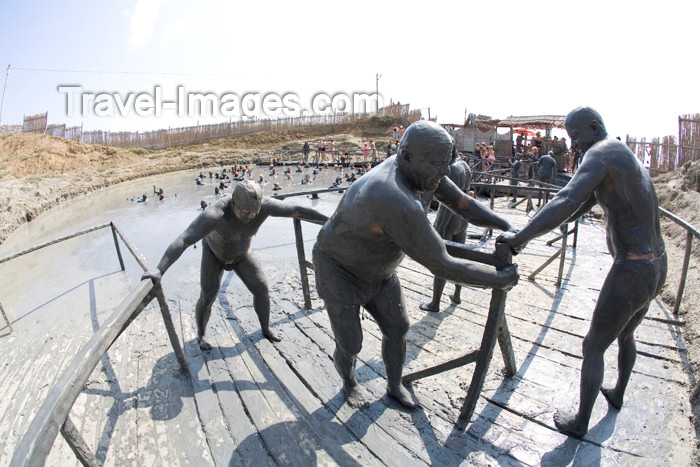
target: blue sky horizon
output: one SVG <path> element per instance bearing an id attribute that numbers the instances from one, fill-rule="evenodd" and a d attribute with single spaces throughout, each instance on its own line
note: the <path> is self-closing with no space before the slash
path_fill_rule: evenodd
<path id="1" fill-rule="evenodd" d="M 195 111 L 189 118 L 167 108 L 138 115 L 133 109 L 133 96 L 162 94 L 162 101 L 172 101 L 180 86 L 188 91 L 216 95 L 278 94 L 295 96 L 304 109 L 316 94 L 374 93 L 377 86 L 384 103 L 401 101 L 432 115 L 441 123 L 463 123 L 465 111 L 501 119 L 512 115 L 565 114 L 579 105 L 590 105 L 601 113 L 611 136 L 651 137 L 677 134 L 678 115 L 700 112 L 700 96 L 691 82 L 698 68 L 687 52 L 696 42 L 693 32 L 700 4 L 672 0 L 657 4 L 591 1 L 581 4 L 548 1 L 518 2 L 506 0 L 496 5 L 448 2 L 433 5 L 391 4 L 363 1 L 350 5 L 324 2 L 278 2 L 252 3 L 206 0 L 196 3 L 179 0 L 132 0 L 124 3 L 74 1 L 61 4 L 31 0 L 22 2 L 11 0 L 0 6 L 0 70 L 11 64 L 1 118 L 3 124 L 21 124 L 23 116 L 49 111 L 49 123 L 83 124 L 84 130 L 137 131 L 228 121 L 227 116 L 209 117 Z M 117 101 L 102 105 L 103 117 L 95 114 L 94 102 L 86 107 L 91 112 L 69 115 L 66 86 L 80 87 L 84 92 L 131 99 L 132 110 L 120 113 Z"/>

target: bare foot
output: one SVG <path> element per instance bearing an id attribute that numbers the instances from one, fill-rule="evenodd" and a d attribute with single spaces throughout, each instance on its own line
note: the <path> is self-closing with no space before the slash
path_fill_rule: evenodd
<path id="1" fill-rule="evenodd" d="M 569 412 L 564 412 L 560 410 L 554 414 L 554 422 L 556 426 L 561 432 L 580 438 L 584 436 L 588 430 L 587 424 L 585 424 L 576 421 L 576 416 L 577 414 Z"/>
<path id="2" fill-rule="evenodd" d="M 271 342 L 277 342 L 281 341 L 281 339 L 278 335 L 268 328 L 267 330 L 263 330 L 262 332 L 265 337 Z"/>
<path id="3" fill-rule="evenodd" d="M 618 410 L 622 407 L 623 403 L 623 396 L 616 393 L 615 388 L 605 388 L 601 387 L 600 391 L 606 398 L 610 404 Z"/>
<path id="4" fill-rule="evenodd" d="M 413 400 L 411 395 L 404 386 L 400 385 L 395 387 L 387 386 L 387 394 L 392 397 L 399 401 L 403 406 L 410 408 L 414 408 L 417 404 Z"/>
<path id="5" fill-rule="evenodd" d="M 212 349 L 212 345 L 202 336 L 203 337 L 198 338 L 198 341 L 200 349 L 203 350 L 207 351 Z"/>
<path id="6" fill-rule="evenodd" d="M 456 304 L 460 304 L 461 302 L 461 297 L 458 295 L 453 295 L 455 294 L 451 295 L 450 294 L 450 298 L 452 302 Z"/>
<path id="7" fill-rule="evenodd" d="M 419 307 L 421 310 L 433 312 L 439 312 L 439 305 L 432 302 L 428 303 L 420 304 Z"/>
<path id="8" fill-rule="evenodd" d="M 346 401 L 350 406 L 357 409 L 366 408 L 370 407 L 369 398 L 367 392 L 358 385 L 354 384 L 355 385 L 346 385 L 342 388 L 345 395 Z"/>

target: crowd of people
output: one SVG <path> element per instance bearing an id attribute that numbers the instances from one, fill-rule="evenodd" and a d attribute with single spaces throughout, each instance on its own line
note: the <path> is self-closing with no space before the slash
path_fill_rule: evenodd
<path id="1" fill-rule="evenodd" d="M 572 174 L 577 171 L 582 156 L 579 150 L 569 147 L 565 138 L 542 136 L 541 132 L 537 132 L 528 140 L 526 131 L 516 131 L 517 135 L 512 147 L 513 156 L 507 158 L 506 162 L 510 165 L 516 160 L 537 164 L 544 155 L 552 155 L 557 161 L 559 170 Z M 481 160 L 480 168 L 483 173 L 492 170 L 497 159 L 493 145 L 488 145 L 484 142 L 476 142 L 472 156 Z"/>
<path id="2" fill-rule="evenodd" d="M 391 140 L 387 142 L 386 146 L 379 146 L 377 141 L 373 139 L 368 140 L 363 146 L 359 152 L 355 149 L 352 149 L 349 144 L 344 144 L 342 149 L 337 148 L 334 140 L 327 141 L 323 139 L 319 139 L 315 147 L 315 153 L 311 162 L 309 158 L 311 154 L 311 142 L 305 141 L 302 147 L 302 163 L 306 164 L 311 163 L 318 165 L 329 163 L 345 166 L 352 164 L 355 157 L 355 162 L 370 162 L 374 164 L 381 162 L 380 155 L 380 151 L 383 151 L 387 159 L 396 153 L 400 139 L 403 133 L 403 126 L 394 128 Z"/>

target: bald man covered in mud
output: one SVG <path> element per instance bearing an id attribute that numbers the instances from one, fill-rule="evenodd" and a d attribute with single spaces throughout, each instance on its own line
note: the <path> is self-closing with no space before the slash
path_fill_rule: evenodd
<path id="1" fill-rule="evenodd" d="M 554 417 L 555 425 L 564 432 L 581 438 L 587 431 L 590 417 L 599 389 L 616 409 L 622 407 L 624 395 L 636 358 L 634 332 L 648 310 L 650 302 L 660 291 L 664 283 L 667 269 L 667 260 L 660 228 L 658 202 L 652 181 L 646 169 L 624 143 L 608 136 L 601 117 L 595 110 L 581 106 L 568 114 L 565 125 L 574 149 L 585 153 L 579 169 L 569 183 L 518 233 L 504 233 L 496 240 L 506 243 L 516 252 L 523 248 L 528 241 L 557 227 L 563 223 L 575 220 L 598 202 L 605 214 L 608 249 L 615 260 L 603 285 L 593 313 L 590 328 L 583 342 L 583 355 L 580 389 L 580 405 L 577 413 L 558 411 Z M 617 339 L 619 348 L 617 384 L 612 388 L 601 388 L 604 371 L 604 352 Z"/>
<path id="2" fill-rule="evenodd" d="M 409 320 L 396 270 L 406 254 L 429 269 L 435 275 L 460 284 L 488 287 L 508 288 L 518 283 L 517 267 L 513 265 L 498 271 L 450 256 L 444 242 L 428 221 L 426 211 L 433 196 L 456 212 L 478 225 L 505 230 L 511 229 L 511 225 L 479 202 L 469 197 L 446 177 L 450 162 L 457 156 L 452 139 L 444 129 L 433 122 L 420 121 L 411 125 L 404 134 L 397 153 L 353 183 L 343 196 L 335 212 L 319 233 L 313 253 L 317 290 L 324 300 L 335 338 L 334 364 L 343 381 L 343 389 L 348 402 L 356 408 L 368 403 L 355 378 L 355 365 L 362 343 L 360 312 L 361 305 L 373 316 L 382 332 L 382 355 L 386 366 L 388 386 L 387 393 L 408 408 L 416 406 L 410 394 L 401 383 L 402 371 L 406 356 L 406 337 L 409 327 Z"/>
<path id="3" fill-rule="evenodd" d="M 174 240 L 166 250 L 155 271 L 149 271 L 143 275 L 141 279 L 150 278 L 158 283 L 162 276 L 187 248 L 202 239 L 202 256 L 200 277 L 201 293 L 196 305 L 195 310 L 199 346 L 203 350 L 211 350 L 211 345 L 205 338 L 206 327 L 211 313 L 211 308 L 219 290 L 224 270 L 235 272 L 254 296 L 254 308 L 259 320 L 263 335 L 273 342 L 281 339 L 269 328 L 270 302 L 268 286 L 262 270 L 250 247 L 252 237 L 257 233 L 261 225 L 269 216 L 298 218 L 321 224 L 327 220 L 327 216 L 313 209 L 263 196 L 259 186 L 250 181 L 242 181 L 235 186 L 232 196 L 224 198 L 209 206 Z"/>

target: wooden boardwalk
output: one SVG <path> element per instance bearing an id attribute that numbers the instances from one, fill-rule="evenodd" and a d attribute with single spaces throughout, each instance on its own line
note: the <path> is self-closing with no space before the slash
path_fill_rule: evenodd
<path id="1" fill-rule="evenodd" d="M 250 295 L 234 274 L 227 273 L 208 328 L 214 349 L 201 353 L 195 342 L 193 313 L 198 281 L 196 274 L 163 285 L 190 365 L 190 375 L 181 374 L 157 309 L 151 304 L 102 359 L 70 414 L 84 438 L 106 465 L 441 465 L 692 465 L 696 438 L 691 421 L 682 327 L 667 307 L 657 300 L 637 332 L 639 356 L 621 411 L 610 408 L 603 397 L 598 397 L 587 436 L 581 441 L 556 432 L 551 418 L 556 409 L 577 405 L 582 343 L 602 281 L 610 265 L 601 226 L 589 220 L 581 225 L 578 248 L 568 250 L 562 287 L 555 288 L 558 261 L 548 267 L 531 283 L 526 277 L 556 250 L 545 243 L 553 234 L 533 241 L 515 260 L 520 266 L 521 283 L 508 294 L 506 311 L 519 371 L 513 378 L 504 378 L 500 350 L 496 350 L 472 421 L 466 428 L 454 426 L 475 366 L 471 365 L 413 382 L 411 390 L 422 407 L 408 411 L 385 395 L 386 385 L 379 330 L 367 313 L 363 322 L 364 341 L 356 376 L 373 398 L 369 406 L 358 410 L 344 404 L 332 358 L 334 340 L 322 302 L 314 293 L 313 309 L 304 309 L 294 251 L 290 246 L 273 266 L 260 259 L 269 277 L 272 300 L 272 325 L 284 340 L 273 344 L 262 338 Z M 86 339 L 85 334 L 60 333 L 26 341 L 20 329 L 11 334 L 4 327 L 0 331 L 0 465 L 6 465 L 35 412 L 60 373 Z M 417 307 L 431 295 L 432 277 L 424 267 L 407 258 L 399 269 L 411 322 L 405 374 L 457 357 L 479 346 L 490 299 L 489 290 L 464 288 L 460 305 L 451 304 L 452 285 L 447 284 L 439 313 L 426 313 Z M 48 465 L 78 465 L 68 445 L 59 436 L 48 460 Z M 606 383 L 616 379 L 616 345 L 606 353 Z M 495 208 L 521 227 L 528 220 L 522 211 L 508 210 L 500 201 Z M 113 303 L 98 298 L 93 322 Z M 96 293 L 106 293 L 98 282 Z"/>

